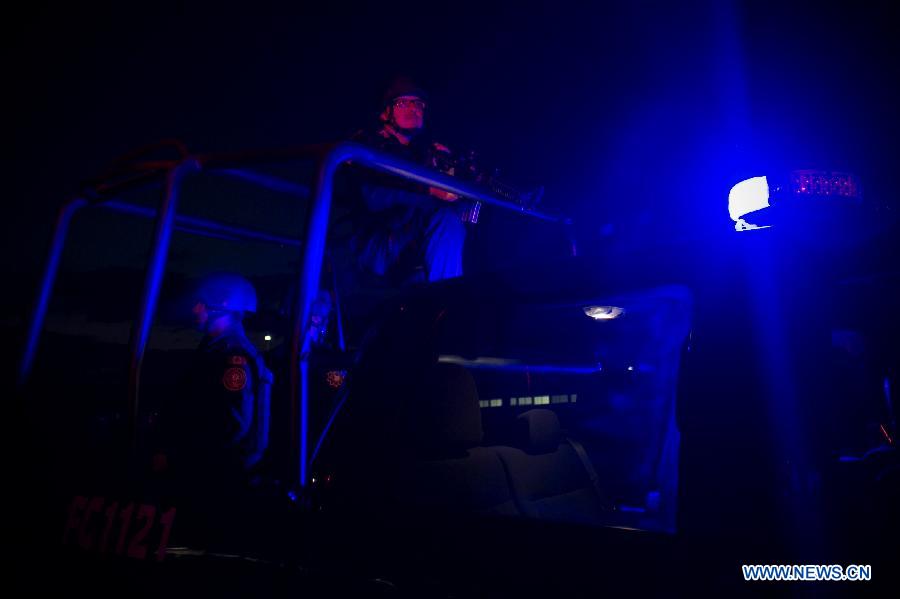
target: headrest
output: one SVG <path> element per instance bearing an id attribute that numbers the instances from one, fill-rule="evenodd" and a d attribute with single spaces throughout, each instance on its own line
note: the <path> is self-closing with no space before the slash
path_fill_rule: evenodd
<path id="1" fill-rule="evenodd" d="M 414 434 L 420 447 L 440 452 L 465 450 L 480 445 L 483 437 L 482 422 L 477 389 L 472 375 L 464 367 L 454 364 L 438 363 L 427 372 L 422 388 L 423 392 L 415 399 L 411 411 L 415 418 L 412 423 Z"/>
<path id="2" fill-rule="evenodd" d="M 525 448 L 529 453 L 536 454 L 549 453 L 557 450 L 562 436 L 560 424 L 556 413 L 547 409 L 533 409 L 519 415 L 518 419 L 522 427 L 522 432 L 525 442 Z"/>

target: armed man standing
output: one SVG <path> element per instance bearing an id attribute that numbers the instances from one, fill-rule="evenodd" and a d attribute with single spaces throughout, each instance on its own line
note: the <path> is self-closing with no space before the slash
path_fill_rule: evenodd
<path id="1" fill-rule="evenodd" d="M 466 236 L 463 214 L 465 208 L 455 195 L 438 189 L 402 181 L 395 177 L 366 174 L 360 187 L 366 211 L 356 241 L 360 265 L 378 275 L 389 275 L 404 282 L 433 281 L 460 276 L 463 272 L 463 248 Z M 397 77 L 384 93 L 378 127 L 355 134 L 354 140 L 418 164 L 436 167 L 451 155 L 449 149 L 431 139 L 427 129 L 428 94 L 407 77 Z"/>

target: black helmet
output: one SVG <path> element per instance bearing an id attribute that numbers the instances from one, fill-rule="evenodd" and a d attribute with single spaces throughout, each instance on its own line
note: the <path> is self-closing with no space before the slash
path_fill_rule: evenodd
<path id="1" fill-rule="evenodd" d="M 415 96 L 427 102 L 428 98 L 427 92 L 408 77 L 400 75 L 394 78 L 386 90 L 383 96 L 382 101 L 384 107 L 388 107 L 397 98 L 403 96 Z"/>

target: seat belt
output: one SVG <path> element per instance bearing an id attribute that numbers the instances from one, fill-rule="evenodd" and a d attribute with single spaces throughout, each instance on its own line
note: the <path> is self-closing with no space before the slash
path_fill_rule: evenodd
<path id="1" fill-rule="evenodd" d="M 599 499 L 604 510 L 611 511 L 615 511 L 615 504 L 608 500 L 606 495 L 600 485 L 600 479 L 582 444 L 571 437 L 565 436 L 564 439 L 573 449 L 581 462 L 587 473 L 591 483 Z"/>

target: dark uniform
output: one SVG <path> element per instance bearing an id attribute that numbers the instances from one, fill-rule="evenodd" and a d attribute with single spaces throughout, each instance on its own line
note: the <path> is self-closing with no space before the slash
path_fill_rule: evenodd
<path id="1" fill-rule="evenodd" d="M 239 325 L 216 337 L 206 336 L 198 348 L 176 407 L 177 413 L 174 424 L 177 431 L 176 455 L 182 475 L 186 477 L 198 477 L 206 482 L 211 479 L 234 482 L 246 480 L 248 472 L 259 464 L 268 445 L 269 427 L 271 374 L 257 350 L 244 334 Z"/>
<path id="2" fill-rule="evenodd" d="M 355 238 L 355 245 L 360 265 L 367 270 L 381 276 L 387 275 L 401 282 L 421 280 L 434 281 L 463 275 L 463 249 L 466 231 L 462 218 L 465 207 L 463 202 L 446 202 L 429 195 L 427 186 L 383 174 L 360 170 L 357 174 L 361 199 Z M 426 130 L 412 135 L 408 144 L 401 144 L 396 137 L 387 133 L 384 126 L 362 131 L 353 136 L 352 140 L 421 165 L 436 167 L 440 156 L 449 157 L 449 151 L 429 138 Z M 422 97 L 424 92 L 407 82 L 388 90 L 385 96 L 386 105 L 396 97 L 409 93 Z"/>
<path id="3" fill-rule="evenodd" d="M 213 442 L 233 454 L 233 460 L 247 470 L 258 463 L 266 447 L 268 418 L 268 394 L 260 393 L 261 388 L 271 383 L 271 377 L 256 349 L 240 331 L 232 330 L 217 338 L 206 338 L 198 349 L 195 373 L 199 386 L 198 391 L 203 393 L 204 403 L 208 403 L 206 413 L 217 420 L 212 422 L 212 430 L 222 435 Z"/>

